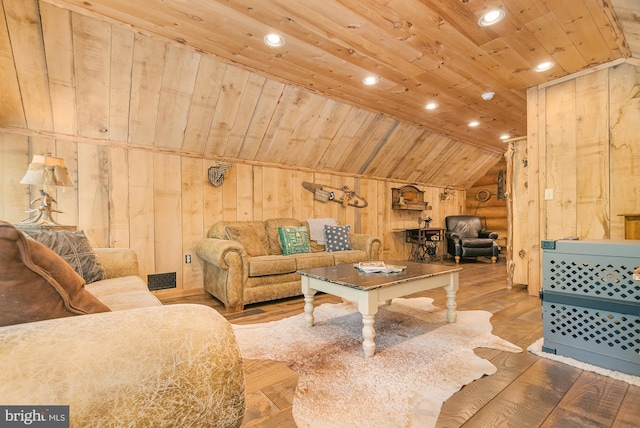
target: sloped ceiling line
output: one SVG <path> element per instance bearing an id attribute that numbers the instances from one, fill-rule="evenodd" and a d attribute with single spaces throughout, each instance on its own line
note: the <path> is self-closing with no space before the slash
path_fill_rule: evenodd
<path id="1" fill-rule="evenodd" d="M 358 171 L 359 174 L 364 174 L 367 170 L 370 164 L 371 164 L 382 148 L 387 142 L 392 133 L 396 130 L 400 123 L 397 119 L 392 125 L 387 131 L 387 132 L 384 136 L 378 143 L 375 150 L 372 151 L 366 161 L 362 165 Z"/>

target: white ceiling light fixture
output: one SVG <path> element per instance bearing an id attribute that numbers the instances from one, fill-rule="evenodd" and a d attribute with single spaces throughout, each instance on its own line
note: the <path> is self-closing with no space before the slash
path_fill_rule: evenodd
<path id="1" fill-rule="evenodd" d="M 499 137 L 501 141 L 502 140 L 506 140 L 510 138 L 510 135 L 508 134 L 504 134 Z"/>
<path id="2" fill-rule="evenodd" d="M 468 125 L 470 127 L 476 127 L 480 125 L 479 121 L 474 121 L 476 120 L 469 122 Z"/>
<path id="3" fill-rule="evenodd" d="M 275 33 L 270 33 L 265 36 L 263 40 L 265 44 L 266 45 L 272 48 L 277 48 L 281 47 L 285 45 L 285 38 Z"/>
<path id="4" fill-rule="evenodd" d="M 551 61 L 548 61 L 541 63 L 534 67 L 534 71 L 537 72 L 543 72 L 548 70 L 552 68 L 555 64 Z"/>
<path id="5" fill-rule="evenodd" d="M 432 110 L 437 109 L 438 105 L 438 104 L 434 102 L 431 102 L 425 105 L 425 109 L 430 110 Z"/>
<path id="6" fill-rule="evenodd" d="M 367 77 L 363 79 L 362 83 L 368 86 L 371 86 L 377 84 L 380 80 L 381 79 L 377 76 L 367 76 Z"/>
<path id="7" fill-rule="evenodd" d="M 482 94 L 481 97 L 483 100 L 488 101 L 493 99 L 495 95 L 495 92 L 487 91 Z"/>
<path id="8" fill-rule="evenodd" d="M 504 11 L 500 9 L 494 9 L 482 15 L 478 21 L 478 24 L 482 27 L 486 27 L 497 24 L 504 19 L 506 15 Z"/>

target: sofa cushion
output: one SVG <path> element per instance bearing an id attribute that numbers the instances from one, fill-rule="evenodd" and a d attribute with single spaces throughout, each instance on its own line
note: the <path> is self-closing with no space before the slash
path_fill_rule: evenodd
<path id="1" fill-rule="evenodd" d="M 349 236 L 350 232 L 350 225 L 342 226 L 337 226 L 325 225 L 325 244 L 327 252 L 343 251 L 352 249 Z"/>
<path id="2" fill-rule="evenodd" d="M 253 225 L 247 223 L 245 224 L 230 224 L 225 227 L 228 238 L 236 241 L 242 245 L 249 256 L 262 256 L 267 255 L 267 252 L 261 241 L 259 236 Z"/>
<path id="3" fill-rule="evenodd" d="M 278 228 L 283 254 L 286 255 L 304 253 L 311 253 L 308 233 L 306 227 L 302 226 L 296 227 L 290 227 L 282 226 Z"/>
<path id="4" fill-rule="evenodd" d="M 102 265 L 94 253 L 88 239 L 83 231 L 72 232 L 64 230 L 56 231 L 37 231 L 25 230 L 24 233 L 52 250 L 68 263 L 88 284 L 100 280 L 106 279 L 106 274 Z"/>
<path id="5" fill-rule="evenodd" d="M 461 221 L 457 223 L 452 231 L 456 233 L 460 238 L 476 238 L 481 230 L 479 222 L 478 224 L 467 222 Z"/>
<path id="6" fill-rule="evenodd" d="M 251 257 L 249 260 L 249 277 L 256 277 L 270 275 L 274 275 L 290 273 L 295 273 L 296 269 L 296 261 L 294 257 L 286 256 L 269 255 L 267 256 Z"/>
<path id="7" fill-rule="evenodd" d="M 483 248 L 492 247 L 494 244 L 494 240 L 490 238 L 465 238 L 461 240 L 462 247 L 477 248 Z"/>
<path id="8" fill-rule="evenodd" d="M 105 271 L 107 278 L 116 278 L 128 276 L 134 276 L 139 275 L 139 266 L 137 254 L 135 251 L 129 248 L 93 248 L 94 253 L 100 261 Z"/>
<path id="9" fill-rule="evenodd" d="M 297 254 L 293 256 L 296 260 L 297 270 L 306 269 L 320 267 L 334 266 L 334 258 L 333 254 L 327 253 L 310 253 L 306 254 Z"/>
<path id="10" fill-rule="evenodd" d="M 367 255 L 366 251 L 360 250 L 346 250 L 344 251 L 332 252 L 329 254 L 333 255 L 335 265 L 343 264 L 348 263 L 354 263 L 362 261 L 367 261 Z"/>
<path id="11" fill-rule="evenodd" d="M 139 276 L 125 276 L 96 282 L 87 285 L 86 289 L 112 310 L 115 311 L 162 305 L 161 301 L 152 293 L 149 290 L 146 283 Z"/>
<path id="12" fill-rule="evenodd" d="M 276 255 L 282 255 L 283 253 L 278 230 L 279 227 L 297 227 L 302 226 L 301 222 L 293 218 L 275 218 L 271 219 L 267 219 L 264 223 L 269 245 L 269 254 Z"/>
<path id="13" fill-rule="evenodd" d="M 49 248 L 33 240 L 29 240 L 9 223 L 0 221 L 0 292 L 0 297 L 3 309 L 0 313 L 0 326 L 17 324 L 98 312 L 108 312 L 109 308 L 102 303 L 84 288 L 85 282 L 64 260 Z"/>

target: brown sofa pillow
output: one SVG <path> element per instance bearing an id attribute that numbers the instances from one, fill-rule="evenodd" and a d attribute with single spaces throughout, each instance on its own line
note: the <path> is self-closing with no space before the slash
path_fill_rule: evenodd
<path id="1" fill-rule="evenodd" d="M 229 225 L 225 226 L 228 238 L 236 241 L 242 245 L 249 256 L 261 256 L 268 255 L 256 231 L 248 224 L 236 224 L 234 225 Z"/>
<path id="2" fill-rule="evenodd" d="M 62 258 L 45 246 L 35 241 L 27 239 L 9 223 L 0 220 L 0 291 L 0 305 L 3 309 L 0 313 L 0 326 L 17 324 L 91 313 L 106 312 L 111 310 L 84 288 L 85 282 Z"/>

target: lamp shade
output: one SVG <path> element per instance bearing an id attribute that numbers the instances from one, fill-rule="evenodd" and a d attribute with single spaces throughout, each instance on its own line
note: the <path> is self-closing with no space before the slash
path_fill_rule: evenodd
<path id="1" fill-rule="evenodd" d="M 53 157 L 48 154 L 46 155 L 34 155 L 32 161 L 29 165 L 26 173 L 20 181 L 21 184 L 41 185 L 51 187 L 56 186 L 75 187 L 69 176 L 67 169 L 64 164 L 64 159 Z"/>

